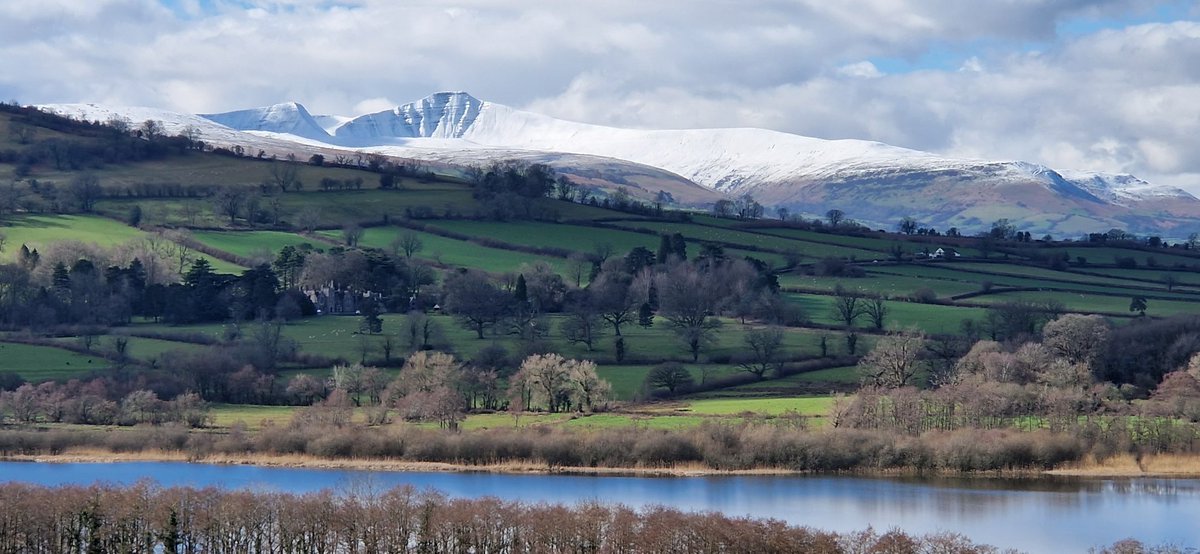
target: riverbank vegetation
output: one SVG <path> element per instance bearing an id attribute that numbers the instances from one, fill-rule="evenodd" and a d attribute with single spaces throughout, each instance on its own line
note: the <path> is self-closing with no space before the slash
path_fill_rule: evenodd
<path id="1" fill-rule="evenodd" d="M 0 484 L 0 550 L 4 552 L 209 552 L 213 553 L 410 552 L 737 552 L 790 553 L 909 552 L 982 553 L 999 551 L 950 533 L 916 537 L 894 530 L 882 534 L 872 530 L 841 534 L 791 526 L 779 521 L 729 517 L 716 514 L 690 514 L 663 507 L 640 509 L 588 503 L 572 506 L 518 503 L 493 498 L 455 499 L 406 487 L 384 491 L 352 490 L 336 495 L 327 491 L 305 495 L 209 489 L 163 488 L 142 484 L 126 488 L 103 486 L 50 488 L 19 484 Z"/>

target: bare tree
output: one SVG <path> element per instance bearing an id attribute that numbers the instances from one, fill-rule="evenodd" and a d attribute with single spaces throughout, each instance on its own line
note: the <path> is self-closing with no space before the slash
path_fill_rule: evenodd
<path id="1" fill-rule="evenodd" d="M 646 378 L 646 386 L 653 388 L 658 387 L 667 389 L 670 394 L 674 394 L 678 390 L 688 390 L 694 383 L 694 379 L 689 371 L 681 364 L 677 362 L 668 362 L 658 365 L 651 369 Z"/>
<path id="2" fill-rule="evenodd" d="M 422 250 L 424 245 L 422 240 L 416 232 L 408 231 L 397 237 L 395 244 L 394 242 L 393 250 L 397 252 L 403 252 L 406 258 L 410 258 L 418 252 Z"/>
<path id="3" fill-rule="evenodd" d="M 1066 314 L 1046 324 L 1043 329 L 1043 344 L 1052 349 L 1072 363 L 1089 363 L 1107 342 L 1110 330 L 1105 318 L 1097 315 Z"/>
<path id="4" fill-rule="evenodd" d="M 230 226 L 236 224 L 236 218 L 241 212 L 246 199 L 246 195 L 244 191 L 234 187 L 224 187 L 219 189 L 213 198 L 214 206 L 217 212 L 228 217 Z"/>
<path id="5" fill-rule="evenodd" d="M 768 371 L 780 372 L 783 365 L 783 331 L 777 327 L 769 327 L 749 331 L 745 336 L 743 341 L 748 351 L 737 357 L 738 364 L 741 369 L 754 375 L 759 379 L 763 379 Z"/>
<path id="6" fill-rule="evenodd" d="M 832 309 L 834 317 L 840 321 L 847 327 L 852 327 L 859 316 L 864 313 L 864 306 L 859 297 L 847 291 L 839 284 L 834 288 L 834 301 Z"/>
<path id="7" fill-rule="evenodd" d="M 709 275 L 701 274 L 694 266 L 681 264 L 660 278 L 658 286 L 661 314 L 684 343 L 692 355 L 694 361 L 698 360 L 700 351 L 715 340 L 715 330 L 720 327 L 720 321 L 710 315 L 719 301 L 716 280 Z"/>
<path id="8" fill-rule="evenodd" d="M 568 360 L 555 353 L 542 355 L 536 354 L 528 357 L 523 361 L 519 370 L 510 381 L 510 388 L 528 388 L 530 403 L 538 403 L 546 406 L 547 410 L 551 412 L 561 411 L 566 408 L 570 400 L 570 377 L 571 365 L 567 363 L 575 360 Z"/>
<path id="9" fill-rule="evenodd" d="M 343 226 L 342 233 L 343 239 L 347 246 L 353 247 L 357 247 L 364 233 L 363 229 L 356 224 L 351 223 Z"/>
<path id="10" fill-rule="evenodd" d="M 139 128 L 142 137 L 151 140 L 161 137 L 165 133 L 162 121 L 160 121 L 149 119 L 143 122 Z"/>
<path id="11" fill-rule="evenodd" d="M 163 253 L 171 260 L 175 273 L 182 275 L 196 256 L 192 243 L 193 239 L 188 231 L 180 229 L 155 233 L 163 239 L 160 243 Z"/>
<path id="12" fill-rule="evenodd" d="M 81 212 L 88 213 L 92 211 L 96 203 L 103 196 L 103 190 L 100 184 L 99 178 L 92 174 L 86 173 L 77 177 L 71 181 L 68 190 L 72 198 Z"/>
<path id="13" fill-rule="evenodd" d="M 276 161 L 271 164 L 268 174 L 267 181 L 269 185 L 279 188 L 280 192 L 286 192 L 291 188 L 299 189 L 299 171 L 296 163 L 288 163 Z"/>
<path id="14" fill-rule="evenodd" d="M 483 340 L 485 331 L 495 326 L 505 315 L 512 296 L 496 287 L 483 273 L 472 271 L 461 274 L 453 275 L 446 279 L 444 308 L 450 313 L 466 328 L 476 331 L 478 338 Z"/>
<path id="15" fill-rule="evenodd" d="M 584 276 L 588 274 L 591 263 L 587 256 L 581 253 L 576 252 L 571 254 L 567 259 L 567 277 L 574 281 L 576 287 L 580 287 Z"/>
<path id="16" fill-rule="evenodd" d="M 319 208 L 311 206 L 306 206 L 297 212 L 295 219 L 296 226 L 306 233 L 312 233 L 321 222 L 321 212 Z"/>
<path id="17" fill-rule="evenodd" d="M 896 388 L 910 385 L 920 367 L 919 359 L 925 340 L 924 335 L 915 329 L 891 334 L 880 339 L 872 350 L 859 361 L 859 368 L 866 383 L 880 387 Z"/>
<path id="18" fill-rule="evenodd" d="M 589 300 L 585 299 L 574 303 L 567 308 L 567 317 L 560 327 L 560 332 L 567 341 L 574 344 L 579 343 L 585 344 L 589 352 L 593 350 L 595 341 L 603 334 L 602 326 L 604 322 L 594 305 Z"/>
<path id="19" fill-rule="evenodd" d="M 606 401 L 611 394 L 611 386 L 609 382 L 599 377 L 596 372 L 596 364 L 589 360 L 568 360 L 569 367 L 568 378 L 571 388 L 571 397 L 575 406 L 579 411 L 590 412 L 597 405 Z"/>
<path id="20" fill-rule="evenodd" d="M 882 295 L 872 295 L 863 301 L 862 309 L 864 314 L 869 317 L 874 328 L 878 330 L 883 330 L 885 323 L 885 319 L 888 313 L 889 309 L 885 300 Z"/>
<path id="21" fill-rule="evenodd" d="M 616 336 L 621 336 L 621 326 L 635 320 L 640 303 L 633 293 L 628 276 L 617 272 L 603 272 L 598 277 L 589 287 L 591 302 L 599 315 L 613 327 Z"/>
<path id="22" fill-rule="evenodd" d="M 845 214 L 842 210 L 836 209 L 830 209 L 825 214 L 829 226 L 833 228 L 839 227 L 845 221 Z"/>

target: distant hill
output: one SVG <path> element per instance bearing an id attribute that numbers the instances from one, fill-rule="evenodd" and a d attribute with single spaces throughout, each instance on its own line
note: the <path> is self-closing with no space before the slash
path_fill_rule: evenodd
<path id="1" fill-rule="evenodd" d="M 1200 229 L 1200 200 L 1178 188 L 1151 184 L 1132 176 L 1057 170 L 1026 162 L 955 159 L 863 140 L 826 140 L 760 129 L 637 130 L 613 128 L 565 121 L 480 100 L 464 92 L 442 92 L 393 109 L 357 117 L 313 116 L 297 103 L 202 116 L 209 126 L 201 130 L 206 140 L 315 150 L 362 150 L 405 158 L 463 166 L 511 158 L 548 163 L 560 171 L 605 189 L 625 185 L 635 196 L 648 197 L 663 189 L 683 204 L 698 205 L 749 193 L 766 206 L 815 215 L 835 208 L 868 225 L 889 228 L 905 216 L 941 230 L 955 226 L 967 232 L 984 229 L 997 219 L 1006 218 L 1025 231 L 1070 236 L 1119 228 L 1138 233 L 1181 237 Z M 94 119 L 101 113 L 123 110 L 86 105 L 58 105 L 49 109 Z M 157 118 L 196 125 L 197 116 L 161 113 Z M 132 120 L 144 119 L 145 111 L 128 112 Z"/>

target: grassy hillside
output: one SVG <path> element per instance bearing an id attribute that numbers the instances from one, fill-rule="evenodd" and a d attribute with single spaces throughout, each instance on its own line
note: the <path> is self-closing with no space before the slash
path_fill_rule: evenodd
<path id="1" fill-rule="evenodd" d="M 261 187 L 280 162 L 186 150 L 155 158 L 64 169 L 44 160 L 27 167 L 0 162 L 0 179 L 17 180 L 15 198 L 0 196 L 0 219 L 5 242 L 0 259 L 11 263 L 21 244 L 44 251 L 59 241 L 80 241 L 108 249 L 154 237 L 162 229 L 187 229 L 218 272 L 240 274 L 245 268 L 230 261 L 270 262 L 286 245 L 322 250 L 347 247 L 344 228 L 363 228 L 357 247 L 392 251 L 397 238 L 411 234 L 422 243 L 412 257 L 435 268 L 439 282 L 421 291 L 436 296 L 446 274 L 468 267 L 496 274 L 521 272 L 533 264 L 548 264 L 573 288 L 575 272 L 586 286 L 592 264 L 579 258 L 602 254 L 618 259 L 639 246 L 656 253 L 662 234 L 681 234 L 692 259 L 708 244 L 720 244 L 728 258 L 755 257 L 774 267 L 784 302 L 801 311 L 803 322 L 784 331 L 785 374 L 752 383 L 737 362 L 747 351 L 746 337 L 762 324 L 723 316 L 713 342 L 696 361 L 662 316 L 648 328 L 629 323 L 622 327 L 625 354 L 619 360 L 614 333 L 607 325 L 592 350 L 563 338 L 564 313 L 546 314 L 546 335 L 533 342 L 500 331 L 481 340 L 446 314 L 430 313 L 440 332 L 435 346 L 468 361 L 490 346 L 500 346 L 514 359 L 526 353 L 551 351 L 595 361 L 620 401 L 646 397 L 645 377 L 657 363 L 680 361 L 697 383 L 731 385 L 662 407 L 660 411 L 536 418 L 520 423 L 590 427 L 637 425 L 668 428 L 698 424 L 712 417 L 742 418 L 741 413 L 821 415 L 829 408 L 828 398 L 811 398 L 813 391 L 848 389 L 860 380 L 853 366 L 828 367 L 792 374 L 804 362 L 848 354 L 848 334 L 857 338 L 855 355 L 869 351 L 884 333 L 914 328 L 934 336 L 959 333 L 964 321 L 984 324 L 993 305 L 1021 302 L 1126 320 L 1132 297 L 1145 297 L 1149 317 L 1196 313 L 1200 308 L 1200 257 L 1180 248 L 1074 243 L 985 245 L 962 238 L 900 235 L 769 221 L 740 221 L 701 214 L 654 216 L 651 209 L 639 214 L 544 198 L 527 201 L 525 219 L 494 220 L 492 201 L 480 201 L 471 186 L 455 178 L 399 178 L 395 190 L 379 189 L 380 174 L 362 169 L 294 164 L 303 187 L 285 192 Z M 132 324 L 108 330 L 61 329 L 40 346 L 0 343 L 0 368 L 32 381 L 77 377 L 116 366 L 116 339 L 127 338 L 129 365 L 156 369 L 169 351 L 204 352 L 205 343 L 226 343 L 250 328 L 229 323 L 173 325 L 137 319 Z M 275 378 L 279 386 L 302 372 L 326 380 L 332 361 L 382 363 L 394 375 L 406 349 L 406 316 L 388 312 L 378 334 L 360 334 L 360 316 L 315 316 L 286 323 L 281 333 L 309 357 L 289 364 Z M 14 140 L 12 115 L 0 114 L 0 147 L 24 155 L 49 138 L 95 145 L 106 139 L 91 130 L 38 129 L 30 145 Z M 837 291 L 863 297 L 882 297 L 886 312 L 881 330 L 863 315 L 846 329 L 836 313 Z M 220 425 L 291 417 L 291 409 L 223 406 L 218 411 Z M 69 184 L 86 173 L 95 176 L 102 190 L 89 214 L 74 206 Z M 245 194 L 246 206 L 231 219 L 215 202 L 218 187 L 233 187 Z M 470 428 L 519 424 L 506 414 L 476 414 L 463 425 Z M 931 261 L 925 254 L 941 247 L 956 249 L 963 257 Z M 86 355 L 71 351 L 92 334 L 97 335 L 94 351 Z M 385 360 L 384 342 L 394 346 Z M 329 182 L 362 184 L 330 187 Z"/>

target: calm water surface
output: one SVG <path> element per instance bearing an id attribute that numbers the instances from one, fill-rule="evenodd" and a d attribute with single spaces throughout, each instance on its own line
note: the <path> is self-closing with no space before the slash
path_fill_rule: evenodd
<path id="1" fill-rule="evenodd" d="M 483 473 L 399 472 L 276 468 L 159 462 L 102 463 L 52 463 L 0 462 L 0 481 L 17 481 L 49 485 L 105 483 L 126 484 L 149 478 L 165 486 L 184 486 L 262 489 L 301 493 L 324 489 L 343 490 L 354 487 L 383 488 L 402 485 L 436 489 L 455 497 L 494 496 L 510 500 L 572 504 L 586 499 L 632 506 L 663 505 L 691 511 L 715 511 L 734 516 L 769 517 L 823 529 L 849 531 L 872 526 L 881 531 L 896 527 L 915 534 L 948 531 L 964 534 L 976 541 L 1031 552 L 1084 552 L 1091 547 L 1131 537 L 1153 544 L 1200 546 L 1200 479 L 1057 479 L 1021 480 L 963 479 L 901 479 L 807 476 L 700 477 L 666 478 L 560 475 L 512 475 Z"/>

